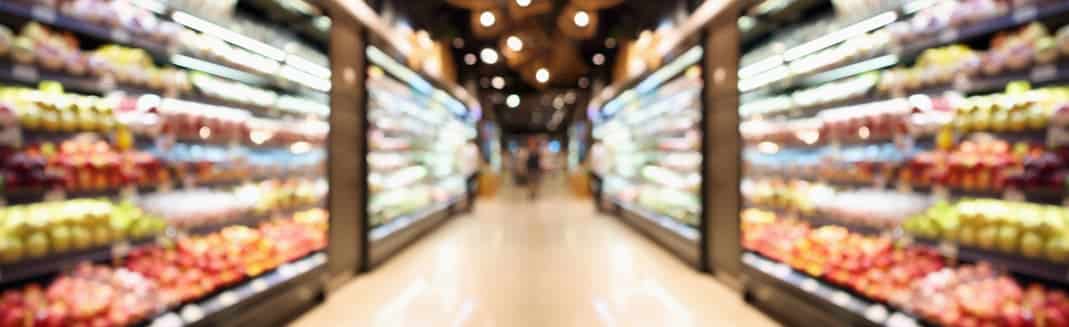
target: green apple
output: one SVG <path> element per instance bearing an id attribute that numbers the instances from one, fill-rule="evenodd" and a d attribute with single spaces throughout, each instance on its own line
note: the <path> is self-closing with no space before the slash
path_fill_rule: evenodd
<path id="1" fill-rule="evenodd" d="M 92 235 L 87 227 L 83 226 L 71 226 L 71 232 L 72 246 L 77 249 L 85 249 L 91 247 L 93 243 Z"/>

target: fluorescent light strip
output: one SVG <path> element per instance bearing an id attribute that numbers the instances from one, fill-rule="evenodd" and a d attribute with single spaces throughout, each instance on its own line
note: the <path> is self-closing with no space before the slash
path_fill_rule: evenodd
<path id="1" fill-rule="evenodd" d="M 783 64 L 783 58 L 779 55 L 774 55 L 742 68 L 738 72 L 739 79 L 744 79 L 751 78 L 761 73 L 775 68 Z"/>
<path id="2" fill-rule="evenodd" d="M 691 65 L 698 62 L 703 56 L 703 48 L 696 46 L 687 51 L 676 60 L 650 75 L 648 78 L 641 82 L 636 86 L 636 90 L 640 93 L 645 93 L 654 89 L 670 78 L 678 74 Z"/>
<path id="3" fill-rule="evenodd" d="M 320 78 L 327 79 L 331 78 L 331 71 L 326 68 L 294 54 L 289 54 L 286 59 L 286 63 Z"/>
<path id="4" fill-rule="evenodd" d="M 218 37 L 228 42 L 278 61 L 284 61 L 286 58 L 286 53 L 281 50 L 254 39 L 248 37 L 232 31 L 228 29 L 180 11 L 175 11 L 171 16 L 174 21 L 187 27 L 198 31 Z"/>
<path id="5" fill-rule="evenodd" d="M 739 81 L 738 85 L 740 92 L 747 92 L 764 86 L 783 79 L 789 77 L 791 72 L 789 68 L 785 66 L 779 66 L 779 67 L 752 78 Z"/>
<path id="6" fill-rule="evenodd" d="M 895 22 L 898 18 L 898 14 L 893 11 L 889 11 L 836 31 L 816 39 L 790 49 L 784 52 L 784 59 L 788 61 L 792 61 L 813 53 L 846 40 L 852 37 L 863 34 Z"/>
<path id="7" fill-rule="evenodd" d="M 131 0 L 130 2 L 135 5 L 142 8 L 150 11 L 156 14 L 164 14 L 167 8 L 166 5 L 156 0 Z"/>
<path id="8" fill-rule="evenodd" d="M 893 54 L 887 55 L 875 58 L 819 74 L 811 78 L 809 82 L 815 84 L 819 84 L 843 78 L 896 65 L 899 59 L 897 55 Z"/>
<path id="9" fill-rule="evenodd" d="M 369 46 L 366 51 L 369 59 L 374 63 L 380 66 L 388 72 L 396 76 L 409 84 L 413 88 L 427 95 L 431 95 L 434 89 L 432 85 L 410 69 L 402 65 L 374 46 Z"/>
<path id="10" fill-rule="evenodd" d="M 915 0 L 910 2 L 903 5 L 902 10 L 905 15 L 910 15 L 932 6 L 939 2 L 936 0 Z"/>
<path id="11" fill-rule="evenodd" d="M 331 88 L 331 81 L 317 77 L 297 69 L 289 65 L 284 65 L 279 72 L 280 75 L 285 78 L 321 92 L 328 92 Z"/>
<path id="12" fill-rule="evenodd" d="M 264 79 L 256 75 L 252 74 L 225 66 L 202 60 L 182 55 L 176 54 L 171 57 L 171 61 L 174 65 L 211 74 L 217 76 L 250 84 L 259 85 L 265 83 Z"/>

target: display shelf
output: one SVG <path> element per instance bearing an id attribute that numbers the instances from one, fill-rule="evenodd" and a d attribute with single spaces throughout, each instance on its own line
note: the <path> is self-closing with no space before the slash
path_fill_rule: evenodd
<path id="1" fill-rule="evenodd" d="M 398 232 L 437 213 L 444 211 L 459 201 L 459 198 L 452 198 L 452 199 L 418 210 L 412 213 L 407 214 L 391 219 L 388 221 L 372 228 L 369 234 L 369 240 L 374 242 L 385 239 Z"/>
<path id="2" fill-rule="evenodd" d="M 927 49 L 955 43 L 960 43 L 1033 21 L 1056 17 L 1069 13 L 1069 2 L 1061 1 L 1046 1 L 1045 3 L 1022 6 L 1012 10 L 1010 13 L 966 26 L 954 28 L 945 28 L 937 35 L 911 44 L 897 51 L 900 57 L 904 59 L 911 59 L 916 57 L 922 52 Z"/>
<path id="3" fill-rule="evenodd" d="M 617 206 L 665 229 L 684 239 L 695 242 L 699 241 L 700 233 L 696 228 L 671 217 L 657 213 L 635 205 L 614 199 L 613 203 Z"/>
<path id="4" fill-rule="evenodd" d="M 814 226 L 838 226 L 843 227 L 852 232 L 865 235 L 883 235 L 894 229 L 853 223 L 849 223 L 841 220 L 831 219 L 815 214 L 805 214 L 801 213 L 796 210 L 778 208 L 762 205 L 757 205 L 746 201 L 744 207 L 774 212 L 777 216 L 784 217 L 794 217 L 808 222 Z"/>
<path id="5" fill-rule="evenodd" d="M 72 269 L 82 262 L 104 262 L 122 257 L 133 247 L 154 243 L 159 239 L 157 236 L 143 239 L 118 241 L 112 244 L 101 246 L 95 246 L 87 249 L 70 251 L 62 253 L 50 254 L 34 258 L 26 258 L 17 262 L 0 264 L 0 285 L 10 285 L 51 275 Z"/>
<path id="6" fill-rule="evenodd" d="M 65 89 L 86 93 L 99 94 L 103 94 L 111 90 L 116 90 L 117 86 L 102 79 L 83 76 L 73 76 L 65 72 L 59 72 L 43 69 L 32 65 L 18 64 L 5 60 L 0 60 L 0 81 L 12 82 L 31 86 L 35 86 L 42 81 L 55 81 L 63 85 Z M 1 7 L 5 3 L 0 3 Z"/>
<path id="7" fill-rule="evenodd" d="M 241 226 L 254 227 L 265 221 L 269 221 L 274 218 L 282 216 L 287 217 L 291 217 L 296 213 L 313 209 L 325 207 L 325 200 L 320 200 L 315 203 L 286 208 L 272 209 L 267 212 L 261 213 L 249 213 L 240 218 L 220 221 L 220 222 L 191 227 L 183 230 L 184 233 L 196 235 L 210 234 L 230 226 Z"/>
<path id="8" fill-rule="evenodd" d="M 919 237 L 911 237 L 909 241 L 939 249 L 944 256 L 969 262 L 976 262 L 985 261 L 1012 273 L 1022 276 L 1043 280 L 1061 285 L 1069 285 L 1069 264 L 1052 262 L 1038 258 L 1032 258 L 1021 255 L 957 244 L 953 242 L 928 239 Z"/>
<path id="9" fill-rule="evenodd" d="M 173 51 L 162 45 L 156 43 L 145 41 L 122 28 L 111 28 L 91 23 L 63 14 L 48 6 L 27 4 L 16 1 L 2 1 L 0 5 L 0 12 L 10 15 L 30 19 L 78 34 L 84 35 L 114 43 L 143 49 L 159 60 L 167 58 Z"/>
<path id="10" fill-rule="evenodd" d="M 843 319 L 853 326 L 921 327 L 925 325 L 911 316 L 882 304 L 871 301 L 797 271 L 787 265 L 770 260 L 750 252 L 745 252 L 741 255 L 745 270 L 757 282 L 771 285 L 776 288 L 803 299 L 810 304 L 829 314 Z"/>
<path id="11" fill-rule="evenodd" d="M 146 325 L 152 327 L 211 326 L 223 325 L 227 321 L 234 318 L 235 313 L 244 310 L 294 282 L 319 283 L 318 276 L 322 274 L 327 260 L 327 255 L 321 252 L 317 252 L 278 267 L 259 276 L 196 302 L 183 305 L 171 311 L 160 315 Z"/>

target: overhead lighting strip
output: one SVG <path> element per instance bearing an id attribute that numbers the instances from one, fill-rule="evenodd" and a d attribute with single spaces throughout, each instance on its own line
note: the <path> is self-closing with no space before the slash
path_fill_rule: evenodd
<path id="1" fill-rule="evenodd" d="M 286 53 L 279 49 L 259 41 L 240 34 L 192 15 L 180 11 L 176 11 L 171 14 L 171 19 L 180 24 L 197 31 L 217 37 L 223 40 L 251 51 L 281 62 L 286 60 Z"/>
<path id="2" fill-rule="evenodd" d="M 190 57 L 184 55 L 176 54 L 171 57 L 171 61 L 174 65 L 189 69 L 211 74 L 217 76 L 250 84 L 256 85 L 260 85 L 266 82 L 262 77 L 232 68 L 203 60 Z"/>
<path id="3" fill-rule="evenodd" d="M 877 29 L 895 22 L 898 18 L 898 14 L 892 10 L 873 17 L 849 26 L 785 51 L 783 56 L 786 61 L 793 61 L 831 46 L 842 42 L 848 39 Z"/>

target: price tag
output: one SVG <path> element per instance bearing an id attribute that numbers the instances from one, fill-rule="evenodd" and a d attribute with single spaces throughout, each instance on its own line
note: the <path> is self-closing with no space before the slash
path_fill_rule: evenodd
<path id="1" fill-rule="evenodd" d="M 35 82 L 39 80 L 39 75 L 38 71 L 35 67 L 27 65 L 18 64 L 12 67 L 12 74 L 15 79 L 26 82 Z"/>
<path id="2" fill-rule="evenodd" d="M 124 201 L 135 201 L 139 198 L 138 189 L 136 185 L 128 185 L 123 187 L 120 191 L 120 199 Z"/>
<path id="3" fill-rule="evenodd" d="M 116 28 L 111 30 L 110 35 L 113 40 L 117 43 L 130 43 L 131 39 L 130 34 L 125 30 L 120 28 Z"/>
<path id="4" fill-rule="evenodd" d="M 198 305 L 194 304 L 188 304 L 182 308 L 180 314 L 182 318 L 187 324 L 192 323 L 198 321 L 204 317 L 204 313 L 202 309 Z"/>
<path id="5" fill-rule="evenodd" d="M 36 5 L 31 8 L 31 16 L 36 20 L 49 24 L 53 24 L 57 19 L 57 14 L 55 10 L 49 7 L 40 5 Z"/>
<path id="6" fill-rule="evenodd" d="M 943 185 L 935 185 L 932 187 L 932 191 L 931 195 L 933 199 L 938 200 L 949 200 L 949 191 L 947 187 Z"/>
<path id="7" fill-rule="evenodd" d="M 1037 66 L 1032 69 L 1030 73 L 1030 79 L 1034 82 L 1044 82 L 1054 80 L 1057 76 L 1058 70 L 1056 66 L 1052 64 L 1047 64 L 1045 65 Z"/>
<path id="8" fill-rule="evenodd" d="M 175 313 L 171 312 L 161 316 L 153 321 L 149 327 L 180 327 L 184 325 L 182 318 Z"/>
<path id="9" fill-rule="evenodd" d="M 890 317 L 887 321 L 886 326 L 891 327 L 920 327 L 916 320 L 901 313 L 895 311 Z"/>
<path id="10" fill-rule="evenodd" d="M 958 30 L 954 29 L 946 29 L 941 33 L 939 34 L 938 39 L 941 43 L 950 43 L 955 41 L 959 38 L 959 34 Z"/>
<path id="11" fill-rule="evenodd" d="M 262 279 L 257 279 L 253 281 L 250 285 L 251 289 L 257 293 L 265 291 L 268 287 L 268 284 L 261 278 Z"/>
<path id="12" fill-rule="evenodd" d="M 800 284 L 801 288 L 806 291 L 810 293 L 815 293 L 819 287 L 819 285 L 815 280 L 811 279 L 807 279 Z"/>
<path id="13" fill-rule="evenodd" d="M 238 301 L 238 297 L 231 291 L 227 291 L 220 294 L 218 298 L 219 303 L 226 307 L 228 307 L 234 304 Z"/>
<path id="14" fill-rule="evenodd" d="M 832 294 L 830 300 L 838 306 L 845 307 L 849 304 L 851 299 L 849 295 L 844 292 L 840 291 L 836 291 L 836 292 Z"/>
<path id="15" fill-rule="evenodd" d="M 127 241 L 123 241 L 113 245 L 111 249 L 112 255 L 113 260 L 124 258 L 131 250 L 131 244 Z"/>
<path id="16" fill-rule="evenodd" d="M 1012 18 L 1014 23 L 1018 24 L 1032 21 L 1036 19 L 1038 12 L 1038 8 L 1034 5 L 1028 5 L 1017 8 L 1013 11 Z"/>
<path id="17" fill-rule="evenodd" d="M 1003 195 L 1003 199 L 1009 201 L 1025 201 L 1025 197 L 1024 193 L 1019 190 L 1015 188 L 1009 188 L 1005 190 Z"/>
<path id="18" fill-rule="evenodd" d="M 947 241 L 941 241 L 938 246 L 938 251 L 945 257 L 951 261 L 956 261 L 958 257 L 958 248 L 957 244 Z"/>
<path id="19" fill-rule="evenodd" d="M 44 194 L 44 201 L 62 201 L 66 199 L 66 195 L 64 189 L 56 188 L 51 190 Z"/>
<path id="20" fill-rule="evenodd" d="M 888 320 L 889 313 L 887 308 L 882 305 L 876 304 L 870 306 L 866 309 L 864 314 L 867 319 L 876 323 L 881 324 Z"/>

